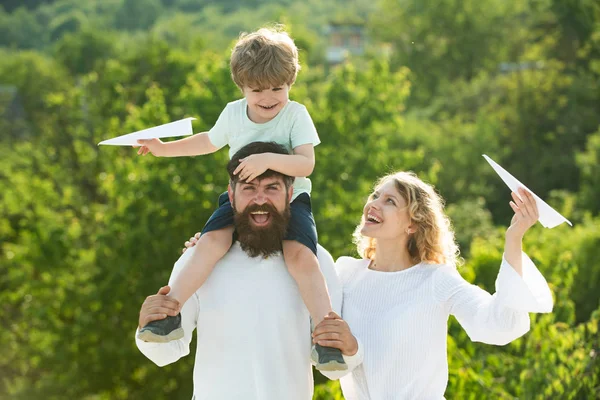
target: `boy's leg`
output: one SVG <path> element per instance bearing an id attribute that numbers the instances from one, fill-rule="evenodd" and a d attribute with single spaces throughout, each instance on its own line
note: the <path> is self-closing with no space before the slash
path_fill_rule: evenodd
<path id="1" fill-rule="evenodd" d="M 204 234 L 200 237 L 194 248 L 190 249 L 193 253 L 171 286 L 171 290 L 168 295 L 178 300 L 181 306 L 202 286 L 214 268 L 217 262 L 227 253 L 231 246 L 234 229 L 233 227 L 227 227 L 219 230 L 211 231 Z"/>
<path id="2" fill-rule="evenodd" d="M 331 302 L 324 277 L 320 269 L 317 257 L 309 248 L 302 244 L 293 240 L 284 240 L 283 245 L 283 251 L 284 257 L 288 270 L 297 283 L 302 298 L 311 316 L 313 326 L 317 326 L 332 309 Z M 347 366 L 339 349 L 328 347 L 324 347 L 317 344 L 314 347 L 311 356 L 318 370 L 329 371 L 346 370 Z"/>
<path id="3" fill-rule="evenodd" d="M 181 306 L 202 286 L 214 268 L 216 264 L 227 252 L 231 246 L 233 239 L 233 211 L 226 191 L 219 198 L 219 207 L 208 220 L 202 231 L 202 235 L 194 248 L 188 250 L 189 257 L 181 271 L 171 285 L 171 289 L 168 295 L 178 300 Z M 181 317 L 179 313 L 177 316 L 168 316 L 163 319 L 150 322 L 139 331 L 137 337 L 142 340 L 149 342 L 165 342 L 180 339 L 184 333 L 181 327 Z"/>
<path id="4" fill-rule="evenodd" d="M 216 264 L 228 251 L 232 243 L 233 227 L 227 227 L 217 230 L 208 232 L 202 235 L 194 248 L 187 250 L 193 253 L 190 257 L 174 281 L 171 285 L 171 290 L 167 296 L 176 298 L 181 306 L 202 286 L 214 268 Z M 177 316 L 168 316 L 164 319 L 150 322 L 139 331 L 137 337 L 145 342 L 167 342 L 182 338 L 184 334 L 181 324 L 181 317 L 179 313 Z"/>
<path id="5" fill-rule="evenodd" d="M 310 198 L 307 194 L 300 194 L 291 204 L 291 216 L 283 246 L 284 257 L 288 270 L 297 283 L 302 298 L 312 318 L 313 326 L 317 326 L 332 309 L 331 303 L 325 279 L 321 271 L 317 257 L 317 233 L 314 218 L 312 214 Z M 317 345 L 313 347 L 311 357 L 316 365 L 317 369 L 325 371 L 338 370 L 346 370 L 347 366 L 339 349 Z"/>
<path id="6" fill-rule="evenodd" d="M 320 269 L 317 257 L 311 250 L 299 242 L 292 240 L 284 240 L 283 247 L 284 260 L 290 273 L 298 285 L 301 296 L 310 314 L 314 326 L 317 326 L 332 309 L 331 303 L 324 276 Z"/>

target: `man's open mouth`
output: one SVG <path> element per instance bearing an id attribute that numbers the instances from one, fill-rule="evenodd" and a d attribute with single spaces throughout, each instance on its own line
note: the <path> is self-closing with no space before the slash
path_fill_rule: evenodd
<path id="1" fill-rule="evenodd" d="M 270 213 L 266 211 L 252 211 L 254 212 L 250 212 L 250 218 L 255 225 L 258 226 L 265 226 L 269 224 L 271 217 Z"/>

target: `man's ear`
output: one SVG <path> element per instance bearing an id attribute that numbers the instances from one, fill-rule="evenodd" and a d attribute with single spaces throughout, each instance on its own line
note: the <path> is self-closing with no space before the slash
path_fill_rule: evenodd
<path id="1" fill-rule="evenodd" d="M 229 202 L 233 204 L 233 201 L 234 193 L 233 189 L 230 182 L 228 185 L 227 191 L 228 191 Z"/>
<path id="2" fill-rule="evenodd" d="M 291 185 L 288 190 L 288 202 L 291 202 L 293 194 L 293 185 Z"/>

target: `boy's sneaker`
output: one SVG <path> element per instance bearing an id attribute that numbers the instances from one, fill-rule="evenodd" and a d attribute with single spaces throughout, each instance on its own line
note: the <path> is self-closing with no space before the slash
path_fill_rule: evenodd
<path id="1" fill-rule="evenodd" d="M 324 371 L 343 371 L 348 369 L 347 365 L 344 360 L 340 349 L 329 347 L 325 347 L 318 344 L 315 344 L 312 349 L 311 355 L 311 359 L 317 370 Z"/>
<path id="2" fill-rule="evenodd" d="M 168 316 L 164 319 L 153 321 L 149 323 L 138 332 L 137 337 L 139 339 L 146 342 L 150 342 L 163 343 L 183 338 L 184 332 L 181 326 L 181 316 L 179 312 L 176 316 Z"/>

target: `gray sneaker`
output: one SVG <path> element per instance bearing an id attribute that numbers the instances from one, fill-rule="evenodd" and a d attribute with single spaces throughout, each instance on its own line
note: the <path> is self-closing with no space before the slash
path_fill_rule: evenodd
<path id="1" fill-rule="evenodd" d="M 183 338 L 184 332 L 181 326 L 181 316 L 179 312 L 176 316 L 168 316 L 163 319 L 150 322 L 138 332 L 137 337 L 139 339 L 146 342 L 150 342 L 163 343 Z"/>
<path id="2" fill-rule="evenodd" d="M 344 360 L 340 349 L 330 347 L 326 347 L 316 344 L 312 347 L 311 358 L 316 369 L 322 371 L 343 371 L 348 369 L 347 365 Z"/>

